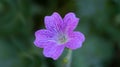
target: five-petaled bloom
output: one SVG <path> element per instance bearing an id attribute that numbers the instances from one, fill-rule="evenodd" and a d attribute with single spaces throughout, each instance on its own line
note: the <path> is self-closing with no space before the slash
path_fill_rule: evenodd
<path id="1" fill-rule="evenodd" d="M 58 59 L 58 58 L 62 53 L 65 47 L 66 47 L 73 50 L 81 47 L 83 42 L 84 42 L 85 38 L 83 34 L 81 32 L 75 31 L 74 30 L 76 27 L 79 21 L 79 18 L 76 17 L 74 13 L 71 12 L 65 15 L 66 16 L 62 19 L 60 15 L 56 12 L 55 12 L 50 16 L 45 16 L 45 19 L 44 20 L 46 29 L 42 29 L 35 32 L 35 36 L 36 38 L 34 42 L 35 45 L 40 48 L 44 48 L 43 50 L 43 54 L 47 57 L 53 58 L 54 60 Z"/>

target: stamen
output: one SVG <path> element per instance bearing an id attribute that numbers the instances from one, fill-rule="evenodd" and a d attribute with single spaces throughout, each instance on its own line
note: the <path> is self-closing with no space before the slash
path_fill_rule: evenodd
<path id="1" fill-rule="evenodd" d="M 58 43 L 63 44 L 67 42 L 67 37 L 64 35 L 62 35 L 58 37 Z"/>

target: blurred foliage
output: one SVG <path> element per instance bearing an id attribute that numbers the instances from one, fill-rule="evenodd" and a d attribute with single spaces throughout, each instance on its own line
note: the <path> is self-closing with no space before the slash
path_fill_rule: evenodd
<path id="1" fill-rule="evenodd" d="M 64 64 L 63 59 L 67 52 L 66 48 L 62 55 L 57 61 L 53 61 L 52 59 L 46 58 L 44 57 L 42 53 L 42 49 L 35 47 L 33 43 L 34 39 L 34 32 L 39 29 L 44 28 L 44 16 L 49 15 L 50 15 L 54 12 L 59 12 L 63 18 L 65 14 L 69 12 L 75 12 L 77 16 L 81 19 L 79 24 L 76 30 L 78 30 L 84 33 L 86 37 L 86 40 L 82 48 L 73 51 L 73 57 L 71 67 L 120 67 L 120 0 L 31 0 L 0 0 L 0 67 L 64 67 Z"/>

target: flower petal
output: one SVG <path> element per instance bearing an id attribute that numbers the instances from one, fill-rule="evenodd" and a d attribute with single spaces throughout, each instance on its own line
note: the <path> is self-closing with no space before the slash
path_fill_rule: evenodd
<path id="1" fill-rule="evenodd" d="M 72 33 L 71 33 L 67 36 L 69 36 L 69 40 L 66 44 L 66 47 L 72 49 L 76 49 L 81 47 L 83 42 L 84 42 L 85 38 L 85 36 L 80 32 L 74 32 Z"/>
<path id="2" fill-rule="evenodd" d="M 35 36 L 36 38 L 34 42 L 34 44 L 38 47 L 42 48 L 48 44 L 49 43 L 54 42 L 53 38 L 54 34 L 48 30 L 42 29 L 43 30 L 39 30 L 35 32 Z"/>
<path id="3" fill-rule="evenodd" d="M 60 15 L 56 12 L 55 12 L 50 16 L 46 16 L 44 21 L 45 23 L 45 25 L 47 29 L 52 31 L 55 32 L 61 32 L 63 30 L 62 23 L 63 25 L 63 21 Z"/>
<path id="4" fill-rule="evenodd" d="M 44 49 L 43 54 L 47 57 L 54 58 L 52 59 L 57 60 L 60 56 L 62 53 L 64 49 L 64 45 L 58 45 L 54 43 L 55 44 L 50 44 L 46 47 Z"/>
<path id="5" fill-rule="evenodd" d="M 79 18 L 76 18 L 75 14 L 71 12 L 67 14 L 66 14 L 63 20 L 64 24 L 66 28 L 66 32 L 71 31 L 73 31 L 76 27 L 79 21 Z"/>

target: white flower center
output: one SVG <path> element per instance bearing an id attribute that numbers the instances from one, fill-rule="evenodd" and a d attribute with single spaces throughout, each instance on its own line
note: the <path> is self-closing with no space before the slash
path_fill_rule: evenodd
<path id="1" fill-rule="evenodd" d="M 67 42 L 67 37 L 65 35 L 62 35 L 58 36 L 57 42 L 60 44 L 63 44 Z"/>

